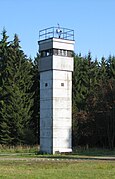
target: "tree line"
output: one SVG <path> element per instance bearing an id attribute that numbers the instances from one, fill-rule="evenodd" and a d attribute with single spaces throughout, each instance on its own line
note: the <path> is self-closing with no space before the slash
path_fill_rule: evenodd
<path id="1" fill-rule="evenodd" d="M 39 84 L 39 79 L 37 59 L 38 57 L 35 58 L 34 62 L 32 62 L 32 59 L 27 57 L 24 53 L 20 46 L 20 42 L 18 37 L 15 33 L 13 41 L 8 41 L 8 37 L 7 34 L 5 30 L 3 30 L 2 35 L 2 37 L 0 43 L 0 144 L 10 145 L 29 144 L 33 143 L 37 143 L 38 128 L 39 110 L 39 92 L 39 87 L 38 82 Z"/>
<path id="2" fill-rule="evenodd" d="M 73 145 L 85 145 L 91 147 L 107 147 L 113 149 L 115 146 L 115 57 L 110 55 L 108 59 L 105 59 L 103 56 L 100 63 L 97 59 L 93 60 L 92 59 L 90 51 L 86 57 L 81 57 L 81 55 L 75 55 L 74 61 L 75 63 L 75 68 L 73 74 Z"/>
<path id="3" fill-rule="evenodd" d="M 39 54 L 37 53 L 36 57 L 33 59 L 27 57 L 21 47 L 19 39 L 17 34 L 15 34 L 13 40 L 9 42 L 9 36 L 8 38 L 7 33 L 4 29 L 1 35 L 0 46 L 0 145 L 21 145 L 25 144 L 30 145 L 39 144 L 39 130 L 40 126 L 39 103 Z M 74 54 L 74 61 L 73 84 L 73 89 L 72 93 L 73 105 L 72 111 L 73 115 L 73 127 L 72 132 L 73 146 L 105 147 L 111 148 L 111 149 L 115 147 L 115 56 L 109 56 L 108 60 L 103 57 L 99 63 L 98 59 L 93 60 L 90 51 L 87 56 L 83 57 L 80 55 Z"/>

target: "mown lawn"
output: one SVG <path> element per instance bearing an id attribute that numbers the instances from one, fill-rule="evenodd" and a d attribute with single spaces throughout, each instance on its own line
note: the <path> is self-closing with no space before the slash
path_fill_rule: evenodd
<path id="1" fill-rule="evenodd" d="M 87 160 L 75 160 L 77 161 L 57 160 L 37 160 L 35 157 L 34 159 L 30 158 L 26 158 L 22 160 L 16 158 L 16 160 L 11 159 L 13 160 L 7 158 L 7 160 L 2 158 L 0 158 L 0 178 L 7 179 L 115 179 L 115 161 L 111 161 Z"/>

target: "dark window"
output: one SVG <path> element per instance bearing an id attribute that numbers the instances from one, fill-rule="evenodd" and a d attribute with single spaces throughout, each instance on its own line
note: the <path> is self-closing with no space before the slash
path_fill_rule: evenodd
<path id="1" fill-rule="evenodd" d="M 49 50 L 46 50 L 46 56 L 45 54 L 46 57 L 50 55 Z"/>
<path id="2" fill-rule="evenodd" d="M 61 86 L 64 86 L 64 83 L 61 83 Z"/>
<path id="3" fill-rule="evenodd" d="M 41 57 L 45 57 L 45 51 L 41 51 L 40 54 Z"/>
<path id="4" fill-rule="evenodd" d="M 45 87 L 49 86 L 48 85 L 48 83 L 45 83 Z"/>
<path id="5" fill-rule="evenodd" d="M 73 52 L 68 50 L 67 52 L 67 56 L 70 57 L 72 57 L 73 53 Z"/>
<path id="6" fill-rule="evenodd" d="M 53 55 L 63 56 L 68 57 L 72 57 L 73 56 L 73 52 L 69 50 L 59 49 L 53 49 Z"/>
<path id="7" fill-rule="evenodd" d="M 67 56 L 67 50 L 63 50 L 62 53 L 63 56 Z"/>
<path id="8" fill-rule="evenodd" d="M 44 50 L 40 52 L 40 56 L 43 57 L 47 57 L 53 55 L 59 56 L 72 57 L 73 55 L 73 51 L 61 49 L 46 49 L 48 50 Z"/>
<path id="9" fill-rule="evenodd" d="M 58 55 L 58 49 L 53 49 L 53 55 Z"/>
<path id="10" fill-rule="evenodd" d="M 41 57 L 47 57 L 52 55 L 53 50 L 52 49 L 48 49 L 48 50 L 41 51 L 40 54 Z"/>

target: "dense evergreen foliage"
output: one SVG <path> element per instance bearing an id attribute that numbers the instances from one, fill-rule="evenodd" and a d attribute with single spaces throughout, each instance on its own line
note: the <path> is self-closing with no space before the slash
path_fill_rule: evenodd
<path id="1" fill-rule="evenodd" d="M 12 145 L 27 144 L 31 145 L 39 143 L 39 77 L 39 54 L 36 55 L 35 59 L 31 59 L 26 56 L 20 46 L 20 43 L 17 35 L 15 33 L 13 41 L 8 41 L 8 37 L 6 32 L 4 29 L 1 35 L 2 35 L 0 42 L 0 144 L 4 145 Z M 108 60 L 102 57 L 101 61 L 92 59 L 90 51 L 87 56 L 83 57 L 80 55 L 74 55 L 73 88 L 73 146 L 77 146 L 79 145 L 93 147 L 107 147 L 111 148 L 111 149 L 115 147 L 115 56 L 109 56 Z"/>
<path id="2" fill-rule="evenodd" d="M 85 58 L 80 56 L 81 55 L 76 55 L 74 59 L 75 63 L 75 67 L 73 75 L 73 145 L 80 145 L 94 147 L 108 147 L 112 149 L 115 145 L 115 57 L 110 57 L 106 60 L 103 56 L 100 63 L 96 59 L 95 61 L 91 59 L 91 54 L 89 53 Z"/>
<path id="3" fill-rule="evenodd" d="M 31 92 L 31 88 L 33 84 L 32 77 L 33 77 L 32 72 L 32 62 L 28 60 L 24 53 L 21 49 L 19 45 L 18 35 L 15 35 L 13 41 L 11 42 L 7 42 L 8 38 L 6 34 L 6 31 L 3 31 L 3 37 L 0 43 L 0 92 L 1 90 L 0 97 L 0 143 L 3 144 L 9 144 L 16 145 L 25 142 L 25 133 L 29 128 L 29 123 L 32 115 L 33 97 L 33 93 Z"/>

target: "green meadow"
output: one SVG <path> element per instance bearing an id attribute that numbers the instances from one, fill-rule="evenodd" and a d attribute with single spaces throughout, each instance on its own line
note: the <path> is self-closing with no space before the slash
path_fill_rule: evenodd
<path id="1" fill-rule="evenodd" d="M 110 179 L 115 179 L 115 161 L 91 160 L 85 160 L 79 159 L 74 161 L 74 160 L 57 159 L 53 159 L 52 161 L 51 157 L 49 160 L 45 159 L 39 159 L 35 157 L 33 158 L 26 157 L 22 158 L 18 158 L 5 156 L 6 157 L 0 157 L 0 178 L 3 179 Z"/>
<path id="2" fill-rule="evenodd" d="M 84 150 L 83 148 L 79 148 L 75 150 L 72 154 L 68 155 L 59 155 L 61 154 L 53 155 L 43 155 L 37 154 L 37 153 L 39 146 L 32 146 L 34 147 L 24 146 L 12 147 L 0 146 L 0 179 L 115 179 L 115 150 L 111 151 L 112 150 L 102 149 L 92 149 Z M 113 159 L 111 160 L 107 160 L 108 158 Z M 101 159 L 104 158 L 104 160 Z"/>

